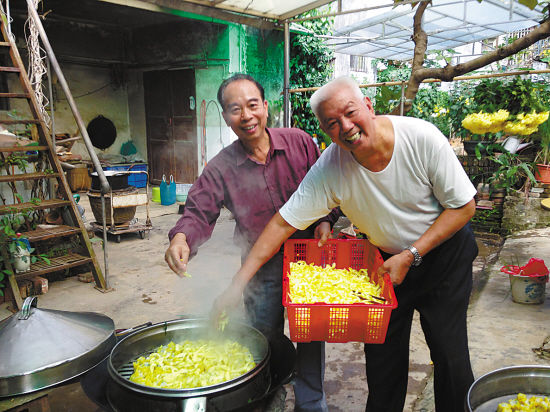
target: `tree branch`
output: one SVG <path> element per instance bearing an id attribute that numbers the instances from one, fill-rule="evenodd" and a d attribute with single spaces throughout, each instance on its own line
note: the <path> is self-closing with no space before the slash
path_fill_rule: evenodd
<path id="1" fill-rule="evenodd" d="M 412 108 L 412 103 L 419 89 L 420 83 L 424 80 L 429 78 L 440 79 L 444 81 L 452 81 L 453 78 L 468 73 L 515 54 L 527 48 L 538 41 L 550 36 L 550 18 L 546 18 L 541 24 L 537 26 L 527 35 L 507 45 L 462 64 L 454 65 L 447 64 L 444 68 L 423 68 L 424 58 L 427 48 L 427 36 L 422 27 L 422 17 L 428 3 L 422 2 L 415 13 L 414 20 L 414 30 L 412 38 L 415 44 L 414 55 L 412 65 L 412 70 L 405 93 L 404 113 L 408 112 Z M 399 114 L 399 106 L 392 111 L 392 114 Z"/>

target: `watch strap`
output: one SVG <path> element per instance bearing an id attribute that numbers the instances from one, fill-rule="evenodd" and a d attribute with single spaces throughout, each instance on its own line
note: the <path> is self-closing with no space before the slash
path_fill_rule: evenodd
<path id="1" fill-rule="evenodd" d="M 416 248 L 412 245 L 406 248 L 406 249 L 410 251 L 413 255 L 414 259 L 412 263 L 412 266 L 419 266 L 422 262 L 422 257 Z"/>

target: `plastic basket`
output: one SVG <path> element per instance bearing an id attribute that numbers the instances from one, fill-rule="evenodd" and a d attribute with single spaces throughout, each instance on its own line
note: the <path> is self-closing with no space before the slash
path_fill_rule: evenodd
<path id="1" fill-rule="evenodd" d="M 147 181 L 148 175 L 145 173 L 136 173 L 128 175 L 128 184 L 135 187 L 139 188 L 143 188 L 147 186 Z M 142 171 L 147 172 L 147 165 L 143 164 L 138 164 L 136 165 L 132 165 L 127 169 L 130 171 Z"/>
<path id="2" fill-rule="evenodd" d="M 177 183 L 176 186 L 176 194 L 185 195 L 187 195 L 189 191 L 192 186 L 192 184 L 181 184 Z"/>
<path id="3" fill-rule="evenodd" d="M 388 274 L 379 277 L 376 272 L 383 260 L 377 248 L 365 240 L 330 239 L 322 248 L 317 247 L 318 239 L 290 239 L 285 242 L 284 249 L 283 278 L 283 304 L 287 309 L 291 341 L 298 342 L 325 341 L 330 342 L 348 342 L 352 341 L 368 343 L 384 343 L 391 313 L 393 309 L 397 307 L 397 300 Z M 336 268 L 351 268 L 356 269 L 367 268 L 371 280 L 380 285 L 382 290 L 382 296 L 386 299 L 386 303 L 380 304 L 328 304 L 324 303 L 304 304 L 292 304 L 288 296 L 289 286 L 288 274 L 290 262 L 303 261 L 309 264 L 319 265 L 323 266 L 334 263 Z"/>

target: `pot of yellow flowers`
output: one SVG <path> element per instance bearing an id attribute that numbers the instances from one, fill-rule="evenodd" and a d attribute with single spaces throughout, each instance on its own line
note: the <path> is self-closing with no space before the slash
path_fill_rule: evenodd
<path id="1" fill-rule="evenodd" d="M 486 147 L 501 137 L 503 128 L 502 127 L 502 123 L 508 118 L 508 112 L 504 110 L 499 110 L 493 113 L 488 113 L 481 111 L 472 113 L 466 116 L 462 122 L 462 126 L 470 132 L 471 132 L 471 136 L 463 142 L 466 153 L 471 155 L 475 155 L 478 157 L 485 152 Z"/>
<path id="2" fill-rule="evenodd" d="M 484 79 L 475 87 L 473 99 L 476 110 L 465 117 L 462 121 L 462 126 L 474 135 L 492 137 L 492 140 L 499 140 L 503 137 L 512 136 L 524 137 L 535 133 L 540 125 L 548 119 L 549 112 L 542 105 L 538 93 L 538 86 L 529 79 L 523 79 L 519 76 L 505 83 L 495 79 Z M 480 157 L 480 152 L 476 149 L 476 156 Z"/>

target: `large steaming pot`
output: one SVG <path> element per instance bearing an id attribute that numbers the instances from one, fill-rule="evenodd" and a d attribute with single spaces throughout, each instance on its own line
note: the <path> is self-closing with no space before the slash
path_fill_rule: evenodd
<path id="1" fill-rule="evenodd" d="M 215 385 L 189 389 L 165 389 L 149 387 L 132 382 L 128 379 L 133 372 L 133 361 L 140 356 L 148 355 L 161 345 L 166 345 L 171 341 L 180 342 L 186 339 L 213 339 L 220 336 L 220 332 L 212 331 L 210 322 L 206 319 L 184 319 L 164 322 L 136 331 L 122 340 L 114 347 L 107 364 L 108 372 L 112 379 L 107 386 L 107 400 L 112 409 L 118 412 L 149 411 L 217 411 L 221 410 L 226 411 L 240 408 L 261 397 L 268 391 L 270 384 L 270 372 L 269 368 L 270 348 L 264 335 L 254 328 L 240 323 L 229 323 L 222 333 L 223 338 L 234 340 L 249 348 L 257 366 L 238 378 Z"/>

